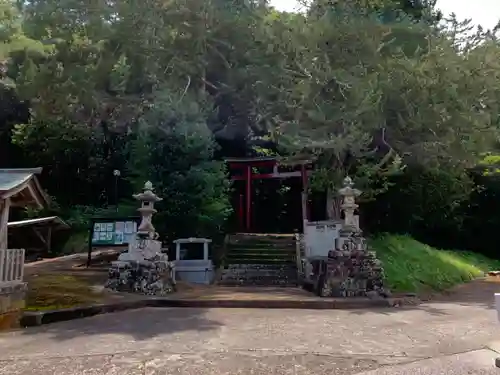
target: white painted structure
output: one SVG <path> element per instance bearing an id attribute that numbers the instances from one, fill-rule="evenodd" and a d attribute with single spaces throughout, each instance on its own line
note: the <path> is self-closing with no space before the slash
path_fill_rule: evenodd
<path id="1" fill-rule="evenodd" d="M 304 283 L 310 283 L 314 275 L 312 262 L 317 259 L 327 259 L 329 251 L 334 249 L 335 245 L 335 241 L 339 236 L 339 232 L 342 226 L 341 221 L 320 221 L 312 222 L 304 221 L 304 233 L 300 242 L 301 252 L 297 251 L 297 263 L 299 274 L 302 275 Z"/>
<path id="2" fill-rule="evenodd" d="M 335 241 L 339 236 L 339 231 L 343 224 L 339 221 L 318 221 L 316 222 L 306 222 L 304 229 L 304 258 L 323 256 L 327 256 L 329 251 L 334 248 Z"/>
<path id="3" fill-rule="evenodd" d="M 23 282 L 24 269 L 25 249 L 0 249 L 0 286 L 4 286 L 16 283 Z"/>
<path id="4" fill-rule="evenodd" d="M 174 241 L 176 248 L 176 258 L 175 263 L 176 277 L 181 280 L 191 283 L 200 284 L 211 284 L 214 278 L 214 266 L 212 261 L 209 257 L 209 245 L 212 241 L 211 239 L 201 238 L 187 238 L 185 239 L 178 239 Z M 187 250 L 182 246 L 186 244 L 196 244 L 203 247 L 203 256 L 198 259 L 187 259 Z"/>
<path id="5" fill-rule="evenodd" d="M 354 230 L 359 230 L 359 215 L 354 214 L 355 210 L 358 206 L 355 202 L 355 198 L 361 194 L 361 191 L 354 189 L 352 180 L 346 176 L 343 188 L 339 189 L 339 193 L 343 198 L 341 207 L 345 218 L 341 221 L 322 221 L 312 222 L 304 221 L 304 234 L 300 245 L 302 249 L 300 265 L 297 261 L 299 274 L 303 277 L 303 282 L 307 284 L 313 284 L 317 280 L 318 272 L 323 272 L 313 268 L 313 264 L 320 265 L 324 267 L 328 258 L 328 252 L 335 249 L 336 240 L 340 237 L 340 230 L 343 228 L 350 228 Z"/>

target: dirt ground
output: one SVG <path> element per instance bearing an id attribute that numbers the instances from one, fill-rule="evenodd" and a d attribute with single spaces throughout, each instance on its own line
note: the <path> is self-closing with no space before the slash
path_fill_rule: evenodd
<path id="1" fill-rule="evenodd" d="M 90 286 L 94 287 L 99 296 L 99 302 L 114 302 L 126 299 L 136 299 L 141 297 L 134 295 L 121 294 L 104 291 L 102 287 L 107 279 L 110 262 L 116 259 L 118 251 L 111 249 L 105 249 L 93 254 L 93 263 L 89 269 L 85 265 L 87 254 L 77 254 L 73 256 L 51 259 L 27 264 L 25 268 L 25 278 L 28 284 L 36 278 L 46 274 L 71 276 Z M 271 287 L 267 288 L 257 287 L 223 287 L 215 285 L 196 285 L 178 282 L 177 291 L 173 296 L 177 299 L 228 300 L 263 300 L 267 299 L 280 300 L 289 300 L 312 301 L 320 298 L 300 288 L 289 288 Z M 491 276 L 458 286 L 448 291 L 440 293 L 427 293 L 419 297 L 424 301 L 456 301 L 457 298 L 466 302 L 482 301 L 491 299 L 492 294 L 500 284 L 500 275 L 498 276 Z"/>

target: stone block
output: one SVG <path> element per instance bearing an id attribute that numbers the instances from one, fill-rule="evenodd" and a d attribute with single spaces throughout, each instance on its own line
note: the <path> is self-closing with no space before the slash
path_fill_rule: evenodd
<path id="1" fill-rule="evenodd" d="M 27 284 L 22 282 L 0 287 L 0 330 L 15 328 L 19 326 L 19 322 L 22 315 L 22 312 L 25 306 L 25 297 Z"/>
<path id="2" fill-rule="evenodd" d="M 156 295 L 161 296 L 175 291 L 174 264 L 168 261 L 167 257 L 162 254 L 158 254 L 150 260 L 136 261 L 135 260 L 114 262 L 108 272 L 108 280 L 105 287 L 115 291 L 135 293 L 139 293 L 147 295 Z"/>
<path id="3" fill-rule="evenodd" d="M 20 322 L 22 315 L 22 309 L 17 310 L 4 313 L 0 314 L 0 331 L 12 329 L 17 328 L 20 326 Z"/>

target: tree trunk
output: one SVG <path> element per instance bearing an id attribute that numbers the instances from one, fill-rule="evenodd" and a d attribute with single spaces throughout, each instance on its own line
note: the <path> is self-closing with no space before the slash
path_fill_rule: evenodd
<path id="1" fill-rule="evenodd" d="M 334 189 L 333 191 L 330 187 L 327 191 L 326 207 L 327 219 L 330 220 L 341 220 L 341 198 L 336 195 Z"/>

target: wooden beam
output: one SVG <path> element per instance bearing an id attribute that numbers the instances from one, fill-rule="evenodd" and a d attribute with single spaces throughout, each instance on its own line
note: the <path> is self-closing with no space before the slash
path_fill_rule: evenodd
<path id="1" fill-rule="evenodd" d="M 47 241 L 45 237 L 44 239 L 44 236 L 40 233 L 36 227 L 35 228 L 34 226 L 33 231 L 35 234 L 46 247 L 47 245 Z"/>
<path id="2" fill-rule="evenodd" d="M 36 203 L 36 204 L 38 207 L 40 209 L 44 208 L 44 203 L 38 193 L 36 188 L 34 188 L 33 183 L 33 178 L 27 186 L 32 198 Z"/>
<path id="3" fill-rule="evenodd" d="M 236 169 L 246 169 L 247 165 L 248 166 L 252 167 L 250 168 L 257 167 L 273 166 L 277 164 L 277 160 L 267 160 L 265 161 L 258 161 L 238 162 L 233 162 L 229 161 L 228 164 L 229 168 Z"/>
<path id="4" fill-rule="evenodd" d="M 296 171 L 294 172 L 283 172 L 264 174 L 257 174 L 251 175 L 251 179 L 253 180 L 258 179 L 269 179 L 284 178 L 301 177 L 302 175 L 301 171 Z M 242 180 L 246 180 L 248 176 L 244 175 L 244 176 L 237 175 L 235 176 L 231 176 L 231 180 L 236 180 L 234 181 Z M 307 171 L 307 174 L 310 174 L 310 171 Z"/>
<path id="5" fill-rule="evenodd" d="M 40 196 L 44 203 L 44 206 L 49 206 L 50 204 L 50 199 L 40 184 L 38 179 L 35 175 L 32 179 L 35 189 L 39 192 Z M 40 167 L 40 174 L 42 169 Z"/>
<path id="6" fill-rule="evenodd" d="M 28 186 L 29 182 L 29 180 L 27 180 L 22 183 L 14 188 L 10 190 L 6 191 L 0 195 L 0 199 L 7 199 L 13 196 L 18 194 Z"/>

